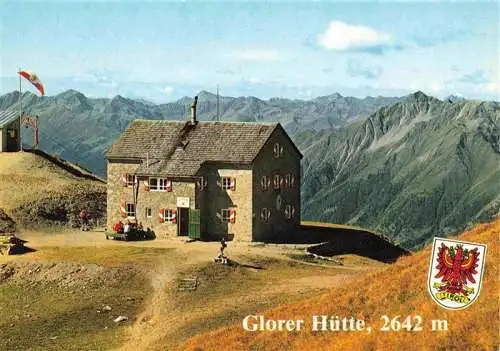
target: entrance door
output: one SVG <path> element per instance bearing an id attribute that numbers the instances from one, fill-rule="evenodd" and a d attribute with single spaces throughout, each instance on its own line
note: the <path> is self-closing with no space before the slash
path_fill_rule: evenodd
<path id="1" fill-rule="evenodd" d="M 7 129 L 7 140 L 6 151 L 13 152 L 15 152 L 19 150 L 18 142 L 19 143 L 18 137 L 18 133 L 16 129 Z"/>
<path id="2" fill-rule="evenodd" d="M 189 208 L 177 208 L 178 222 L 178 236 L 187 236 L 189 233 Z"/>
<path id="3" fill-rule="evenodd" d="M 200 210 L 198 209 L 190 209 L 189 213 L 189 237 L 192 239 L 199 239 L 201 238 L 200 227 Z"/>

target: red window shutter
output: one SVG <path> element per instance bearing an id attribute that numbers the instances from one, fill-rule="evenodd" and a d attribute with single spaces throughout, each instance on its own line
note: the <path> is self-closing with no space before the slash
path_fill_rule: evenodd
<path id="1" fill-rule="evenodd" d="M 174 208 L 172 211 L 172 216 L 171 221 L 172 223 L 176 223 L 177 221 L 176 211 Z"/>
<path id="2" fill-rule="evenodd" d="M 159 222 L 162 223 L 165 221 L 164 214 L 164 209 L 160 209 L 159 212 Z"/>
<path id="3" fill-rule="evenodd" d="M 235 185 L 236 181 L 235 178 L 231 177 L 230 180 L 230 190 L 234 191 L 235 189 Z"/>
<path id="4" fill-rule="evenodd" d="M 126 187 L 127 185 L 127 174 L 122 174 L 121 178 L 122 184 L 122 186 Z"/>
<path id="5" fill-rule="evenodd" d="M 126 210 L 126 202 L 122 200 L 120 204 L 120 216 L 122 219 L 126 218 L 127 215 Z"/>
<path id="6" fill-rule="evenodd" d="M 230 209 L 230 223 L 235 223 L 235 209 Z"/>
<path id="7" fill-rule="evenodd" d="M 144 187 L 144 191 L 149 192 L 150 190 L 149 183 L 146 179 L 143 183 Z"/>
<path id="8" fill-rule="evenodd" d="M 166 183 L 166 188 L 168 192 L 171 192 L 172 190 L 172 182 L 169 180 L 167 180 Z"/>

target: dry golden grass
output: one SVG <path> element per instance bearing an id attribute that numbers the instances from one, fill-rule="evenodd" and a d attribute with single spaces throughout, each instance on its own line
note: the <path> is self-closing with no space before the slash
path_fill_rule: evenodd
<path id="1" fill-rule="evenodd" d="M 24 204 L 54 195 L 63 194 L 74 189 L 77 186 L 99 186 L 104 187 L 104 185 L 95 181 L 76 178 L 70 173 L 64 170 L 53 163 L 40 156 L 27 152 L 19 152 L 15 153 L 0 153 L 0 207 L 9 213 L 14 209 Z"/>
<path id="2" fill-rule="evenodd" d="M 115 267 L 125 265 L 132 265 L 150 267 L 154 266 L 157 262 L 159 257 L 167 258 L 172 256 L 172 263 L 173 265 L 177 256 L 173 256 L 173 249 L 165 248 L 156 248 L 125 246 L 117 246 L 93 247 L 89 246 L 69 247 L 52 247 L 48 246 L 30 254 L 27 260 L 32 261 L 37 260 L 42 261 L 90 263 L 97 264 L 107 267 Z"/>
<path id="3" fill-rule="evenodd" d="M 498 326 L 499 319 L 498 270 L 500 219 L 490 223 L 480 225 L 458 237 L 463 240 L 488 244 L 488 249 L 481 293 L 476 302 L 466 309 L 459 311 L 448 311 L 438 306 L 430 297 L 427 290 L 427 276 L 431 247 L 412 256 L 402 258 L 393 266 L 362 277 L 346 286 L 337 288 L 321 296 L 292 304 L 284 305 L 265 313 L 266 318 L 283 319 L 305 319 L 307 328 L 299 333 L 271 332 L 245 332 L 240 323 L 232 327 L 203 334 L 191 339 L 180 348 L 190 350 L 351 350 L 495 350 L 499 344 Z M 314 333 L 310 331 L 311 315 L 333 315 L 362 318 L 373 327 L 373 332 Z M 378 331 L 384 322 L 379 317 L 383 315 L 398 316 L 420 315 L 423 319 L 423 332 L 384 332 Z M 448 320 L 448 331 L 432 332 L 430 323 L 432 319 Z"/>

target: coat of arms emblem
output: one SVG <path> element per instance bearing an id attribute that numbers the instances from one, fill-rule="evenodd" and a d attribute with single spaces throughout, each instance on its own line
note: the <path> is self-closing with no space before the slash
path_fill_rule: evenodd
<path id="1" fill-rule="evenodd" d="M 448 309 L 456 310 L 465 308 L 472 304 L 479 296 L 486 252 L 486 245 L 482 244 L 472 243 L 435 237 L 434 240 L 432 253 L 429 270 L 428 287 L 429 292 L 435 302 L 441 306 Z"/>

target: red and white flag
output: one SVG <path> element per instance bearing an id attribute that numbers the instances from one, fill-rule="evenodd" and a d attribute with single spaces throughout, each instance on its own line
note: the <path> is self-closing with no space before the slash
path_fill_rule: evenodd
<path id="1" fill-rule="evenodd" d="M 44 87 L 40 80 L 36 74 L 28 70 L 20 70 L 19 73 L 20 75 L 28 80 L 35 86 L 42 96 L 44 96 Z"/>

